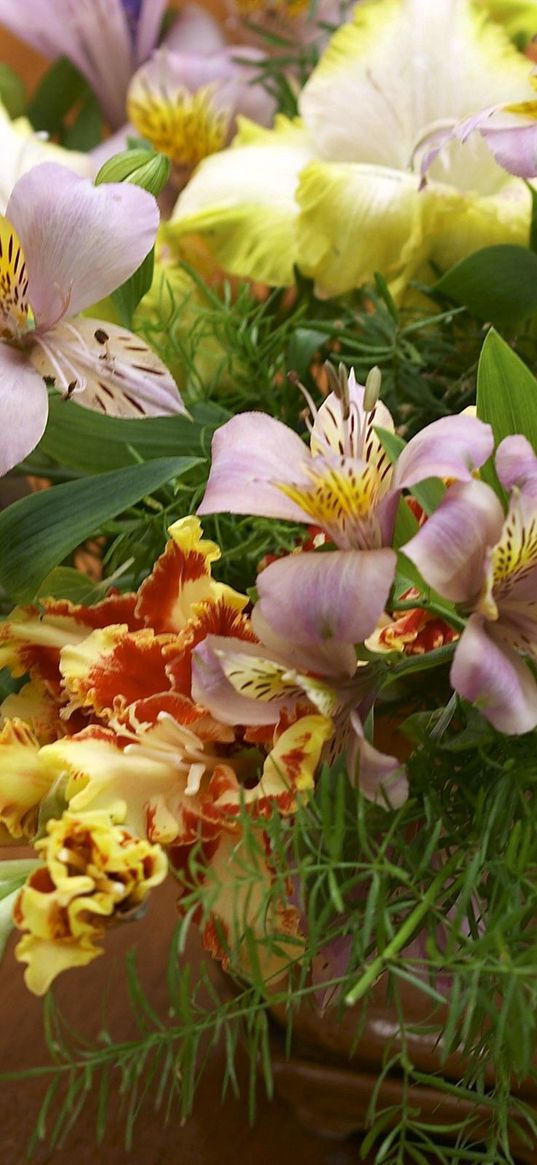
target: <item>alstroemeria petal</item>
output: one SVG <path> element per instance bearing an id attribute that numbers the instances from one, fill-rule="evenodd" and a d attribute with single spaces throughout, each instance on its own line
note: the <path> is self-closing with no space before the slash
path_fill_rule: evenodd
<path id="1" fill-rule="evenodd" d="M 336 551 L 329 553 L 308 552 L 286 557 L 268 566 L 257 578 L 261 613 L 279 635 L 299 644 L 360 643 L 372 632 L 385 606 L 395 571 L 396 555 L 390 548 L 367 551 Z"/>
<path id="2" fill-rule="evenodd" d="M 188 3 L 182 6 L 173 23 L 167 32 L 164 42 L 168 48 L 186 53 L 197 53 L 202 52 L 206 54 L 216 52 L 224 46 L 225 40 L 221 25 L 214 19 L 208 10 L 195 3 Z M 146 7 L 151 11 L 151 0 L 146 0 Z M 144 57 L 150 54 L 144 53 Z"/>
<path id="3" fill-rule="evenodd" d="M 142 0 L 140 11 L 137 22 L 135 45 L 136 61 L 140 63 L 146 60 L 157 45 L 165 11 L 167 6 L 167 0 Z"/>
<path id="4" fill-rule="evenodd" d="M 209 634 L 192 652 L 192 694 L 194 699 L 209 710 L 213 716 L 228 724 L 265 725 L 277 723 L 282 708 L 295 702 L 303 692 L 294 675 L 285 664 L 272 658 L 263 645 Z"/>
<path id="5" fill-rule="evenodd" d="M 29 362 L 27 354 L 0 342 L 0 410 L 2 417 L 2 436 L 0 440 L 0 475 L 4 474 L 32 451 L 39 441 L 45 429 L 48 415 L 48 399 L 45 384 Z"/>
<path id="6" fill-rule="evenodd" d="M 426 582 L 452 601 L 459 602 L 477 598 L 484 579 L 487 551 L 499 540 L 504 520 L 503 510 L 495 492 L 482 482 L 474 481 L 450 487 L 435 512 L 403 548 L 404 554 L 417 566 Z"/>
<path id="7" fill-rule="evenodd" d="M 297 261 L 296 230 L 297 209 L 295 195 L 299 173 L 316 151 L 301 126 L 277 118 L 275 131 L 266 131 L 244 120 L 231 149 L 222 151 L 206 159 L 200 166 L 180 196 L 170 222 L 164 229 L 164 237 L 172 240 L 188 233 L 200 233 L 206 237 L 211 250 L 226 271 L 277 286 L 288 286 L 294 283 L 294 265 Z"/>
<path id="8" fill-rule="evenodd" d="M 348 770 L 351 782 L 357 785 L 365 797 L 387 809 L 396 809 L 406 801 L 408 796 L 408 780 L 405 765 L 396 757 L 383 753 L 366 740 L 362 723 L 356 712 L 351 714 L 351 723 L 354 735 L 349 749 Z"/>
<path id="9" fill-rule="evenodd" d="M 310 459 L 309 451 L 295 432 L 278 420 L 260 412 L 250 412 L 237 415 L 215 432 L 212 445 L 212 466 L 204 498 L 197 511 L 201 514 L 220 512 L 242 513 L 305 522 L 310 520 L 308 514 L 284 495 L 275 483 L 282 482 L 292 484 L 298 481 L 310 485 L 303 469 Z"/>
<path id="10" fill-rule="evenodd" d="M 291 811 L 296 807 L 296 793 L 307 794 L 313 790 L 316 770 L 325 744 L 333 734 L 333 724 L 329 718 L 321 715 L 303 716 L 283 732 L 265 761 L 259 784 L 244 793 L 245 803 L 259 811 L 270 811 L 271 802 L 276 802 L 282 812 Z"/>
<path id="11" fill-rule="evenodd" d="M 124 119 L 125 94 L 133 65 L 131 39 L 122 0 L 29 0 L 28 5 L 22 6 L 15 0 L 0 0 L 0 22 L 23 41 L 53 60 L 63 55 L 70 59 L 86 78 L 98 97 L 113 128 L 117 127 Z"/>
<path id="12" fill-rule="evenodd" d="M 506 437 L 499 445 L 495 457 L 495 466 L 500 481 L 507 491 L 516 486 L 525 494 L 532 497 L 537 496 L 537 457 L 533 448 L 528 439 L 518 434 Z"/>
<path id="13" fill-rule="evenodd" d="M 500 128 L 493 125 L 481 130 L 483 136 L 495 159 L 501 167 L 510 173 L 521 178 L 529 179 L 537 176 L 537 123 L 527 124 Z"/>
<path id="14" fill-rule="evenodd" d="M 380 399 L 367 413 L 363 407 L 364 397 L 364 386 L 356 382 L 354 371 L 352 369 L 348 375 L 349 411 L 347 416 L 343 403 L 334 393 L 330 393 L 317 412 L 311 432 L 310 448 L 313 456 L 331 454 L 366 461 L 368 465 L 373 465 L 380 473 L 385 466 L 387 455 L 375 429 L 380 427 L 393 433 L 394 427 L 392 415 Z"/>
<path id="15" fill-rule="evenodd" d="M 7 216 L 17 230 L 25 257 L 29 282 L 28 297 L 41 332 L 51 327 L 66 315 L 75 315 L 108 295 L 132 275 L 154 244 L 159 221 L 158 207 L 152 195 L 132 184 L 104 184 L 97 187 L 56 163 L 44 163 L 28 172 L 17 182 L 8 204 Z"/>
<path id="16" fill-rule="evenodd" d="M 537 683 L 529 668 L 519 655 L 507 643 L 495 641 L 493 627 L 489 624 L 485 627 L 479 615 L 472 615 L 457 647 L 450 677 L 452 685 L 458 693 L 477 706 L 498 731 L 509 734 L 521 734 L 531 731 L 537 724 Z"/>
<path id="17" fill-rule="evenodd" d="M 310 672 L 317 676 L 334 677 L 353 676 L 356 669 L 356 653 L 352 641 L 342 642 L 334 640 L 299 642 L 294 638 L 290 638 L 287 631 L 287 621 L 284 614 L 285 630 L 279 628 L 280 609 L 276 603 L 272 604 L 271 613 L 274 623 L 270 624 L 263 614 L 261 605 L 258 601 L 254 607 L 250 620 L 253 631 L 272 658 L 281 661 L 288 669 L 293 669 L 298 673 Z M 303 683 L 305 677 L 300 673 L 299 682 Z"/>
<path id="18" fill-rule="evenodd" d="M 185 414 L 186 410 L 174 379 L 162 361 L 140 337 L 117 325 L 84 317 L 58 323 L 44 337 L 38 336 L 30 356 L 33 365 L 43 377 L 49 378 L 59 390 L 72 398 L 78 405 L 116 417 L 132 417 Z"/>
<path id="19" fill-rule="evenodd" d="M 443 417 L 429 425 L 410 440 L 398 459 L 394 475 L 394 488 L 407 488 L 431 476 L 454 479 L 463 482 L 470 482 L 476 469 L 480 468 L 493 452 L 494 442 L 491 426 L 473 417 L 461 414 L 456 416 Z"/>

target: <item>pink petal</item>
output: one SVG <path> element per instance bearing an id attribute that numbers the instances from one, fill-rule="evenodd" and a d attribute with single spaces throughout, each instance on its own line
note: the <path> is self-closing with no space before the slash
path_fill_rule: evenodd
<path id="1" fill-rule="evenodd" d="M 365 797 L 387 809 L 396 809 L 408 799 L 408 780 L 405 766 L 398 758 L 381 752 L 366 740 L 362 723 L 357 713 L 352 713 L 351 720 L 354 736 L 349 755 L 349 776 L 353 784 L 357 785 Z"/>
<path id="2" fill-rule="evenodd" d="M 48 412 L 47 390 L 42 379 L 32 367 L 26 353 L 12 348 L 5 343 L 0 343 L 0 412 L 2 420 L 0 447 L 0 475 L 4 474 L 32 451 L 38 443 L 46 427 Z"/>
<path id="3" fill-rule="evenodd" d="M 503 526 L 504 516 L 501 505 L 493 490 L 480 481 L 473 482 L 451 486 L 436 510 L 411 540 L 402 548 L 405 555 L 415 564 L 427 583 L 450 601 L 459 602 L 476 599 L 484 579 L 487 552 L 498 540 Z"/>
<path id="4" fill-rule="evenodd" d="M 493 126 L 481 129 L 481 133 L 498 164 L 511 174 L 527 179 L 537 176 L 537 124 L 533 123 L 509 127 L 497 128 Z"/>
<path id="5" fill-rule="evenodd" d="M 32 363 L 43 377 L 50 377 L 56 388 L 83 406 L 115 417 L 133 417 L 184 414 L 186 410 L 174 380 L 166 367 L 144 341 L 126 329 L 106 322 L 80 317 L 68 322 L 62 322 L 41 337 L 37 337 L 31 356 Z"/>
<path id="6" fill-rule="evenodd" d="M 262 612 L 261 603 L 257 602 L 252 612 L 251 624 L 254 631 L 260 641 L 272 658 L 279 661 L 289 668 L 305 673 L 310 672 L 322 677 L 353 677 L 356 671 L 356 652 L 352 642 L 343 643 L 333 640 L 319 642 L 297 643 L 296 639 L 290 640 L 287 633 L 279 634 L 279 614 L 281 610 L 275 603 L 272 613 L 275 620 L 273 625 L 269 624 Z"/>
<path id="7" fill-rule="evenodd" d="M 312 519 L 297 505 L 286 497 L 275 483 L 282 482 L 289 484 L 306 482 L 305 471 L 310 457 L 309 452 L 297 434 L 281 422 L 261 412 L 248 412 L 237 415 L 215 432 L 212 445 L 212 465 L 204 498 L 197 512 L 203 514 L 222 512 L 249 514 L 309 523 Z"/>
<path id="8" fill-rule="evenodd" d="M 396 554 L 390 549 L 367 551 L 335 551 L 327 553 L 302 553 L 284 558 L 270 565 L 258 576 L 257 583 L 262 616 L 279 635 L 296 644 L 361 643 L 374 629 L 385 607 L 395 572 Z"/>
<path id="9" fill-rule="evenodd" d="M 239 640 L 209 635 L 194 650 L 192 656 L 192 693 L 194 700 L 203 706 L 215 717 L 225 723 L 249 726 L 274 724 L 278 722 L 281 709 L 290 702 L 286 692 L 279 698 L 263 701 L 238 693 L 227 677 L 221 656 L 230 654 L 242 661 L 245 668 L 255 660 L 266 658 L 270 662 L 263 646 Z"/>
<path id="10" fill-rule="evenodd" d="M 498 447 L 495 460 L 496 470 L 500 480 L 505 489 L 510 490 L 516 486 L 529 496 L 537 496 L 537 457 L 530 442 L 523 435 L 514 435 L 505 438 Z"/>
<path id="11" fill-rule="evenodd" d="M 492 453 L 494 442 L 491 426 L 475 418 L 461 414 L 442 418 L 432 423 L 412 438 L 399 457 L 395 469 L 394 488 L 407 488 L 429 477 L 451 478 L 465 482 L 470 482 L 474 471 L 482 466 Z"/>
<path id="12" fill-rule="evenodd" d="M 196 4 L 185 4 L 181 9 L 165 38 L 165 45 L 171 49 L 185 53 L 201 53 L 206 54 L 217 52 L 226 42 L 220 26 L 213 18 L 207 10 Z M 152 0 L 146 0 L 149 6 Z"/>
<path id="13" fill-rule="evenodd" d="M 131 40 L 122 0 L 26 0 L 23 5 L 14 0 L 0 0 L 0 22 L 26 42 L 53 60 L 63 55 L 74 63 L 96 93 L 110 123 L 114 129 L 124 120 L 125 97 L 127 86 L 133 67 Z"/>
<path id="14" fill-rule="evenodd" d="M 54 163 L 43 163 L 22 176 L 14 188 L 5 213 L 17 231 L 25 257 L 29 282 L 28 297 L 41 332 L 45 330 L 67 315 L 74 315 L 107 296 L 132 275 L 154 244 L 159 221 L 158 208 L 154 197 L 133 184 L 104 184 L 96 188 L 89 181 Z"/>
<path id="15" fill-rule="evenodd" d="M 510 734 L 522 734 L 532 730 L 537 724 L 537 684 L 530 670 L 519 655 L 505 643 L 495 641 L 493 628 L 489 625 L 485 628 L 479 615 L 472 615 L 457 647 L 450 677 L 453 688 L 466 699 L 477 706 L 498 731 Z"/>
<path id="16" fill-rule="evenodd" d="M 167 0 L 142 0 L 142 4 L 137 28 L 136 43 L 136 63 L 140 64 L 146 60 L 158 44 L 163 19 L 167 6 Z"/>

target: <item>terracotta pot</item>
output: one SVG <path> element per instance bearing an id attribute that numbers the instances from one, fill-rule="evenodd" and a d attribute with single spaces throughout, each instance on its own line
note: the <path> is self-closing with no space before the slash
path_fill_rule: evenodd
<path id="1" fill-rule="evenodd" d="M 293 1019 L 292 1057 L 287 1058 L 284 1045 L 285 1013 L 283 1007 L 273 1007 L 272 1060 L 276 1091 L 292 1108 L 298 1121 L 309 1130 L 328 1138 L 343 1139 L 368 1127 L 369 1107 L 377 1085 L 376 1110 L 395 1108 L 388 1127 L 397 1125 L 404 1084 L 402 1074 L 394 1070 L 387 1073 L 378 1087 L 385 1061 L 402 1049 L 400 1027 L 394 1007 L 387 1001 L 383 982 L 373 989 L 364 1023 L 359 1006 L 340 1015 L 335 1007 L 321 1016 L 312 1003 L 303 1005 Z M 429 998 L 410 985 L 400 984 L 399 989 L 405 1012 L 405 1045 L 408 1056 L 416 1069 L 456 1083 L 463 1075 L 464 1061 L 460 1053 L 451 1054 L 445 1061 L 441 1056 L 442 1028 L 447 1016 L 446 1010 L 435 1006 Z M 485 1104 L 457 1097 L 430 1086 L 414 1084 L 406 1092 L 407 1102 L 431 1126 L 454 1126 L 466 1117 L 472 1117 L 472 1141 L 485 1140 L 492 1124 L 490 1110 Z M 510 1135 L 511 1150 L 521 1164 L 536 1165 L 537 1149 L 528 1129 L 528 1145 L 515 1130 Z M 513 1095 L 522 1098 L 537 1113 L 537 1083 L 528 1079 L 513 1089 Z M 485 1074 L 490 1085 L 495 1081 L 491 1071 Z M 455 1127 L 453 1140 L 459 1133 Z M 447 1137 L 444 1130 L 439 1138 Z"/>

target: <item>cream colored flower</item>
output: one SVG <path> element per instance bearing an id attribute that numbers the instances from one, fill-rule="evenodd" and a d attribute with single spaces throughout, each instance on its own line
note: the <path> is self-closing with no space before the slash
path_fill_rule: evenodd
<path id="1" fill-rule="evenodd" d="M 429 259 L 443 268 L 482 246 L 500 242 L 525 243 L 529 222 L 529 193 L 499 167 L 480 138 L 464 146 L 454 141 L 441 152 L 430 172 L 426 190 L 420 190 L 419 160 L 435 132 L 491 105 L 533 99 L 529 61 L 511 44 L 504 30 L 465 0 L 364 0 L 356 9 L 353 21 L 336 32 L 299 98 L 300 120 L 278 119 L 273 131 L 263 131 L 244 121 L 232 147 L 203 162 L 180 197 L 166 232 L 171 240 L 190 232 L 202 233 L 225 270 L 279 286 L 293 283 L 295 266 L 315 280 L 322 293 L 342 293 L 371 279 L 377 269 L 387 276 L 397 294 Z"/>

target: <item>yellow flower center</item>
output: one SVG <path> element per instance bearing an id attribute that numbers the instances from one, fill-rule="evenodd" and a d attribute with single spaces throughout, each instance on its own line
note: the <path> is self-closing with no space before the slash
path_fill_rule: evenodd
<path id="1" fill-rule="evenodd" d="M 0 216 L 0 336 L 6 339 L 14 339 L 26 330 L 29 307 L 27 299 L 28 281 L 24 256 L 18 237 L 13 227 L 4 216 Z"/>
<path id="2" fill-rule="evenodd" d="M 307 471 L 312 480 L 311 486 L 303 486 L 281 482 L 277 483 L 279 489 L 294 502 L 342 548 L 369 548 L 378 543 L 374 511 L 380 496 L 386 492 L 387 486 L 374 464 L 369 464 L 359 470 L 352 461 L 343 461 L 338 469 L 325 463 L 320 467 L 310 466 Z"/>
<path id="3" fill-rule="evenodd" d="M 171 159 L 176 166 L 193 168 L 204 158 L 223 148 L 227 141 L 230 118 L 229 112 L 216 109 L 214 103 L 214 86 L 205 86 L 193 93 L 183 88 L 169 93 L 163 87 L 161 91 L 154 90 L 141 80 L 132 90 L 129 97 L 127 110 L 129 118 L 137 130 L 158 151 Z"/>

